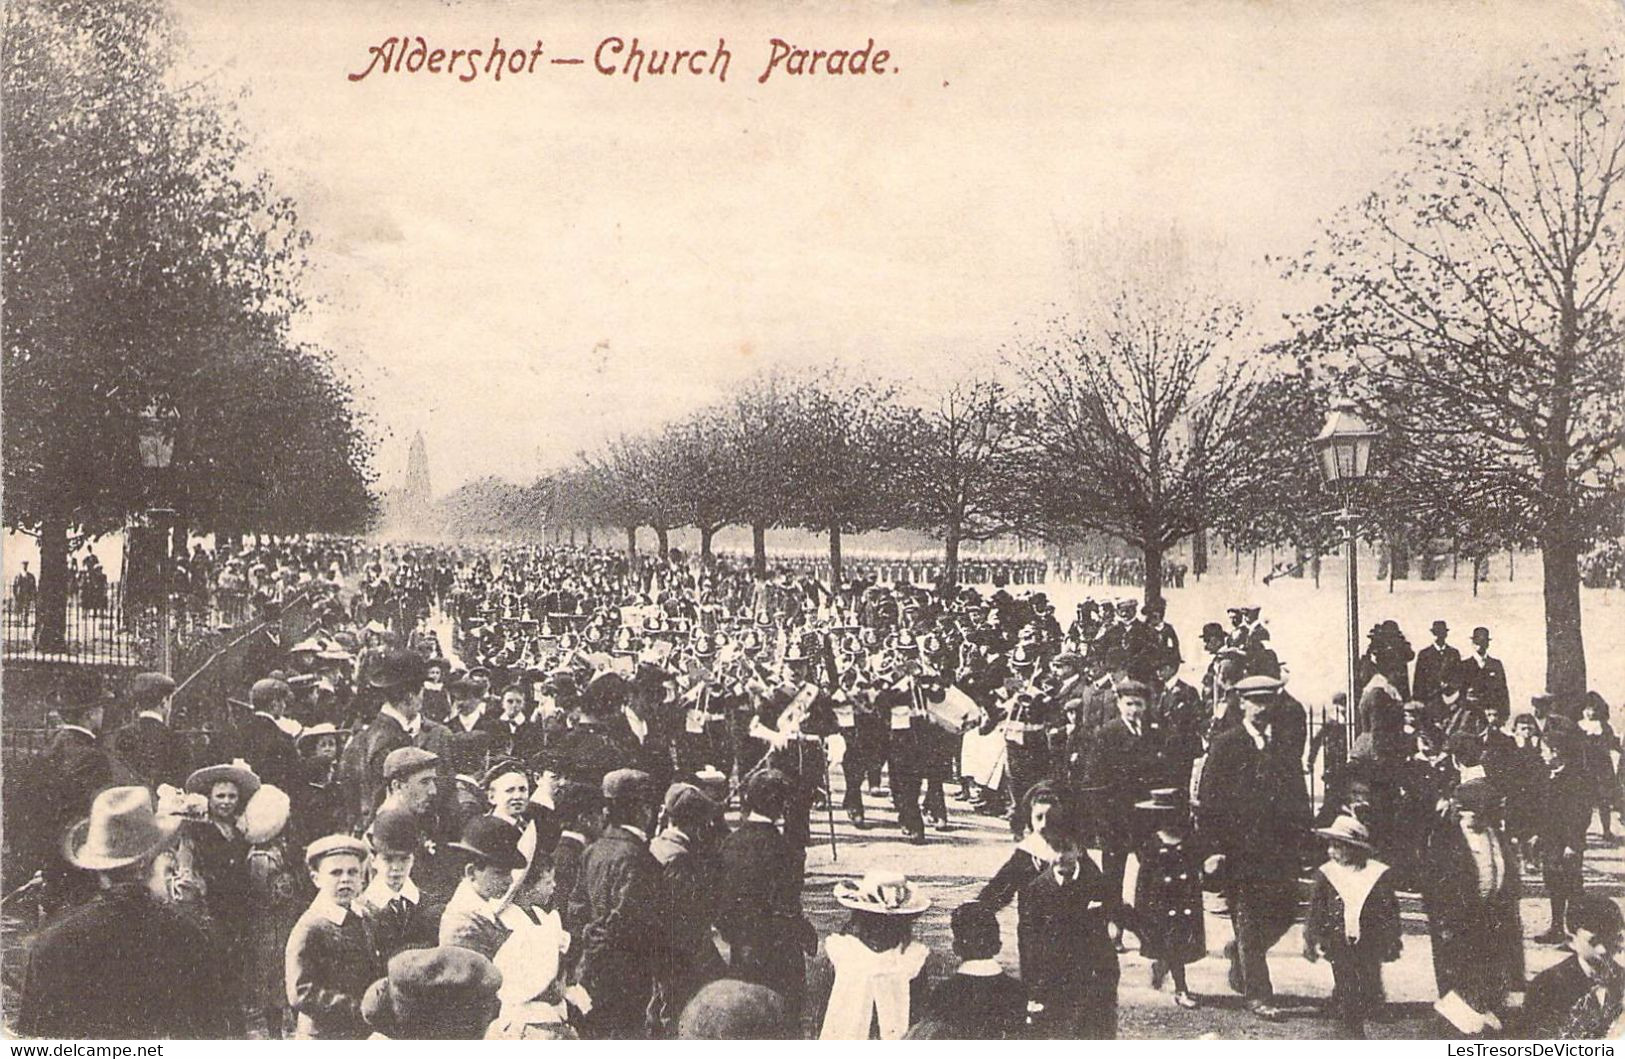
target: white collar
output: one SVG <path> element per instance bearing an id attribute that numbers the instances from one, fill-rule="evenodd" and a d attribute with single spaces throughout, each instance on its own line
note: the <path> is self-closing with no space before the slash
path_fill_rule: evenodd
<path id="1" fill-rule="evenodd" d="M 97 734 L 91 730 L 82 726 L 73 724 L 63 724 L 61 727 L 62 730 L 72 730 L 81 732 L 89 736 L 93 739 L 98 739 Z"/>
<path id="2" fill-rule="evenodd" d="M 386 702 L 380 706 L 380 713 L 397 721 L 407 733 L 415 735 L 419 731 L 420 717 L 409 720 L 391 704 Z"/>
<path id="3" fill-rule="evenodd" d="M 649 842 L 649 836 L 644 830 L 629 824 L 621 824 L 621 828 L 638 838 L 640 842 L 645 843 Z"/>
<path id="4" fill-rule="evenodd" d="M 629 706 L 623 706 L 623 713 L 631 730 L 641 744 L 647 735 L 648 730 L 646 722 Z"/>
<path id="5" fill-rule="evenodd" d="M 334 901 L 322 895 L 318 895 L 309 906 L 310 911 L 329 921 L 336 926 L 341 926 L 347 918 L 350 910 L 340 906 Z"/>
<path id="6" fill-rule="evenodd" d="M 471 914 L 482 915 L 494 921 L 498 919 L 503 903 L 501 897 L 489 899 L 480 896 L 471 879 L 465 877 L 459 884 L 442 915 Z"/>
<path id="7" fill-rule="evenodd" d="M 775 822 L 770 818 L 757 812 L 750 812 L 746 818 L 746 822 L 765 823 L 771 825 Z"/>
<path id="8" fill-rule="evenodd" d="M 137 715 L 138 718 L 150 718 L 164 724 L 168 724 L 163 716 L 157 712 L 152 710 L 142 710 Z"/>
<path id="9" fill-rule="evenodd" d="M 1267 741 L 1269 728 L 1270 727 L 1267 723 L 1261 728 L 1255 727 L 1251 721 L 1244 719 L 1242 723 L 1243 727 L 1249 734 L 1256 747 L 1260 746 Z"/>
<path id="10" fill-rule="evenodd" d="M 362 895 L 362 900 L 375 907 L 381 908 L 397 897 L 403 898 L 411 905 L 416 906 L 421 901 L 421 894 L 417 885 L 409 876 L 404 881 L 400 892 L 390 890 L 386 882 L 384 873 L 380 871 L 375 875 Z"/>
<path id="11" fill-rule="evenodd" d="M 1003 968 L 996 959 L 992 958 L 964 960 L 956 970 L 957 974 L 975 977 L 995 977 L 1003 974 Z"/>
<path id="12" fill-rule="evenodd" d="M 1041 864 L 1048 864 L 1053 863 L 1059 859 L 1059 855 L 1041 834 L 1037 832 L 1030 832 L 1017 845 L 1017 849 L 1028 854 Z"/>
<path id="13" fill-rule="evenodd" d="M 569 830 L 561 830 L 560 835 L 561 838 L 571 838 L 583 845 L 586 845 L 586 839 L 583 833 Z"/>

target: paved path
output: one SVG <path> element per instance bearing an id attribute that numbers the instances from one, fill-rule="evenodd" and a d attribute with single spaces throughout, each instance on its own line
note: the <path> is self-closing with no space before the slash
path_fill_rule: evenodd
<path id="1" fill-rule="evenodd" d="M 908 843 L 898 831 L 889 798 L 866 797 L 868 828 L 859 832 L 835 809 L 835 855 L 828 842 L 829 814 L 817 810 L 813 830 L 822 843 L 809 849 L 804 904 L 821 937 L 841 929 L 846 913 L 831 897 L 835 881 L 874 868 L 898 869 L 923 886 L 934 905 L 923 917 L 915 935 L 945 957 L 942 970 L 952 967 L 948 915 L 955 906 L 971 898 L 1008 857 L 1013 842 L 1005 821 L 974 814 L 962 803 L 950 798 L 951 831 L 930 833 L 924 846 Z M 1134 951 L 1137 941 L 1129 934 L 1130 952 L 1121 958 L 1120 1035 L 1125 1038 L 1190 1038 L 1210 1036 L 1226 1039 L 1336 1038 L 1335 1022 L 1319 1008 L 1331 993 L 1331 969 L 1324 961 L 1312 965 L 1301 957 L 1301 927 L 1296 927 L 1270 952 L 1270 972 L 1289 1018 L 1271 1025 L 1248 1014 L 1226 984 L 1227 962 L 1220 953 L 1232 934 L 1229 918 L 1209 913 L 1205 920 L 1210 957 L 1188 967 L 1189 984 L 1204 1006 L 1191 1012 L 1174 1006 L 1169 986 L 1158 992 L 1150 989 L 1150 963 Z M 1367 1027 L 1370 1037 L 1429 1040 L 1453 1035 L 1448 1024 L 1433 1012 L 1434 990 L 1430 944 L 1419 898 L 1403 894 L 1404 950 L 1401 959 L 1383 970 L 1390 1007 L 1388 1021 Z M 1586 857 L 1586 885 L 1620 899 L 1625 893 L 1625 852 L 1593 831 Z M 1526 875 L 1522 913 L 1526 939 L 1547 929 L 1549 912 L 1538 875 Z M 1000 915 L 1005 946 L 1000 960 L 1012 974 L 1017 973 L 1016 914 L 1013 906 Z M 1526 942 L 1526 966 L 1530 976 L 1562 959 L 1564 950 Z M 1132 896 L 1134 863 L 1131 859 L 1126 889 Z M 842 787 L 839 769 L 831 769 L 838 793 Z"/>

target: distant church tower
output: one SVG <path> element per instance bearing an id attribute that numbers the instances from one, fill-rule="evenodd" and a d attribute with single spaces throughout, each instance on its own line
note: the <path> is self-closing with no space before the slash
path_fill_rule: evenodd
<path id="1" fill-rule="evenodd" d="M 417 431 L 414 436 L 409 449 L 405 478 L 402 488 L 402 500 L 404 509 L 414 514 L 425 512 L 432 502 L 432 497 L 425 441 L 422 431 Z"/>

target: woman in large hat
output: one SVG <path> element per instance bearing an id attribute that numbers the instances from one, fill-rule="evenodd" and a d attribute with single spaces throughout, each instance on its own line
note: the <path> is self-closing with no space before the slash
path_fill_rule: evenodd
<path id="1" fill-rule="evenodd" d="M 856 882 L 847 879 L 837 883 L 834 892 L 837 903 L 853 912 L 844 931 L 825 939 L 825 953 L 834 974 L 819 1036 L 825 1040 L 901 1039 L 909 1027 L 911 1017 L 923 1009 L 926 981 L 923 971 L 930 949 L 913 938 L 913 926 L 920 915 L 930 907 L 930 901 L 901 872 L 872 871 Z"/>

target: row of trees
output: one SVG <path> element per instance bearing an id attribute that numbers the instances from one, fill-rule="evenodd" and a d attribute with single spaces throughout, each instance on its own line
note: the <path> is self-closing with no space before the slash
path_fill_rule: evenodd
<path id="1" fill-rule="evenodd" d="M 139 512 L 163 507 L 182 525 L 223 533 L 361 529 L 371 519 L 371 438 L 348 383 L 326 352 L 293 341 L 289 328 L 302 309 L 301 282 L 308 238 L 292 205 L 247 161 L 247 142 L 232 105 L 176 78 L 177 30 L 160 0 L 16 0 L 4 13 L 3 217 L 4 267 L 4 523 L 40 540 L 38 637 L 47 650 L 63 647 L 67 555 L 84 541 L 122 527 Z M 172 463 L 161 480 L 142 464 L 139 438 L 157 425 L 173 446 Z"/>
<path id="2" fill-rule="evenodd" d="M 948 580 L 956 577 L 959 544 L 1015 532 L 1064 543 L 1093 532 L 1119 539 L 1144 553 L 1147 598 L 1160 595 L 1163 553 L 1189 536 L 1213 529 L 1236 546 L 1289 544 L 1313 555 L 1336 543 L 1342 532 L 1329 514 L 1347 498 L 1325 495 L 1312 445 L 1332 397 L 1348 397 L 1385 429 L 1376 480 L 1357 499 L 1365 535 L 1399 544 L 1444 541 L 1470 559 L 1503 547 L 1538 547 L 1543 557 L 1549 688 L 1566 693 L 1586 688 L 1577 560 L 1595 540 L 1621 531 L 1622 345 L 1614 300 L 1624 271 L 1625 130 L 1618 55 L 1610 52 L 1525 71 L 1500 105 L 1457 127 L 1416 135 L 1409 168 L 1331 221 L 1321 242 L 1285 269 L 1317 294 L 1314 310 L 1289 320 L 1291 337 L 1268 344 L 1251 338 L 1243 309 L 1204 292 L 1160 253 L 1092 281 L 1077 310 L 1009 348 L 998 370 L 914 405 L 885 384 L 840 371 L 756 378 L 727 399 L 647 436 L 624 438 L 508 498 L 500 522 L 507 532 L 549 525 L 618 525 L 635 551 L 637 526 L 652 526 L 664 552 L 671 528 L 695 526 L 707 554 L 713 534 L 728 523 L 752 527 L 759 570 L 768 527 L 797 527 L 827 533 L 834 577 L 840 578 L 843 535 L 901 526 L 931 532 L 944 544 Z"/>

